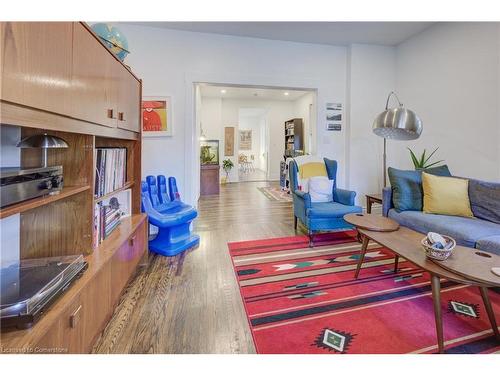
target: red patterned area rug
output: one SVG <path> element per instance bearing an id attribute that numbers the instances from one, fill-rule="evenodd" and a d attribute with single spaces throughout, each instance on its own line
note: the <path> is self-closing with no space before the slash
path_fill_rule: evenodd
<path id="1" fill-rule="evenodd" d="M 301 236 L 228 243 L 230 252 L 257 352 L 264 353 L 437 353 L 437 345 L 429 275 L 406 261 L 400 260 L 398 272 L 394 273 L 394 258 L 392 252 L 371 242 L 358 280 L 353 277 L 361 245 L 355 239 L 355 231 L 317 235 L 314 248 L 308 248 L 308 237 Z M 500 342 L 495 340 L 478 288 L 441 280 L 442 285 L 441 296 L 446 353 L 500 353 Z M 489 291 L 496 318 L 500 323 L 500 290 L 496 288 Z"/>

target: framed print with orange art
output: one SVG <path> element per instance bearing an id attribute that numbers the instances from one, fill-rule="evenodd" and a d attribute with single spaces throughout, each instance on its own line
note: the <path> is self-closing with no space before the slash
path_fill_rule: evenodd
<path id="1" fill-rule="evenodd" d="M 143 97 L 142 104 L 142 108 L 143 130 L 142 135 L 145 137 L 154 137 L 173 136 L 171 99 L 170 97 L 154 97 Z"/>

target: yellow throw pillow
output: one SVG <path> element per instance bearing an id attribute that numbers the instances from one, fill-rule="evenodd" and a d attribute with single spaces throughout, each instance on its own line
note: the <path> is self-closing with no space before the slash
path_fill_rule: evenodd
<path id="1" fill-rule="evenodd" d="M 473 217 L 468 192 L 468 180 L 459 178 L 436 176 L 422 172 L 423 202 L 423 212 L 427 213 L 469 217 Z"/>

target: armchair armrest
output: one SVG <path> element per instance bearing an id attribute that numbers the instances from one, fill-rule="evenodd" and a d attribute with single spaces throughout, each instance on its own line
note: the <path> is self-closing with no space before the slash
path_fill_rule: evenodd
<path id="1" fill-rule="evenodd" d="M 299 190 L 296 190 L 292 193 L 295 195 L 299 198 L 304 201 L 304 207 L 306 208 L 310 208 L 311 206 L 311 198 L 309 194 Z"/>
<path id="2" fill-rule="evenodd" d="M 389 211 L 392 207 L 392 187 L 384 187 L 382 193 L 382 212 L 383 216 L 387 217 Z"/>
<path id="3" fill-rule="evenodd" d="M 345 205 L 354 206 L 355 204 L 355 200 L 356 192 L 348 190 L 337 188 L 335 188 L 333 192 L 333 197 L 334 201 Z"/>

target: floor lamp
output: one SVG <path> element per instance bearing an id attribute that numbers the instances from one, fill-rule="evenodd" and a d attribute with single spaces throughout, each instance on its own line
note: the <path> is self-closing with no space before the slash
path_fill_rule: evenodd
<path id="1" fill-rule="evenodd" d="M 376 117 L 373 124 L 373 131 L 376 135 L 384 138 L 383 163 L 383 176 L 384 182 L 383 186 L 386 187 L 387 176 L 386 155 L 386 143 L 387 139 L 402 140 L 413 140 L 419 137 L 423 128 L 420 118 L 412 111 L 404 107 L 397 96 L 395 92 L 390 92 L 387 98 L 385 110 Z M 390 97 L 394 96 L 398 102 L 398 107 L 388 109 Z"/>

